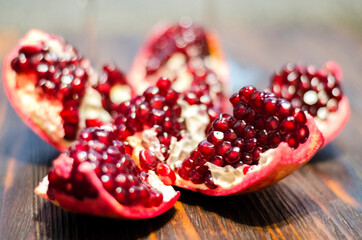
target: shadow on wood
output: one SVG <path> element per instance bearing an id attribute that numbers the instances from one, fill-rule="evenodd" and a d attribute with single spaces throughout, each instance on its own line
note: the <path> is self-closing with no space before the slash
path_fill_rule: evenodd
<path id="1" fill-rule="evenodd" d="M 41 207 L 38 210 L 34 217 L 37 227 L 36 227 L 41 239 L 46 238 L 52 239 L 55 237 L 61 239 L 136 239 L 148 237 L 151 233 L 156 233 L 161 228 L 175 215 L 175 209 L 173 208 L 160 216 L 151 219 L 139 220 L 122 220 L 106 218 L 70 213 L 42 199 L 39 202 Z"/>
<path id="2" fill-rule="evenodd" d="M 180 199 L 184 204 L 191 205 L 189 209 L 199 206 L 205 212 L 211 212 L 238 223 L 250 226 L 269 226 L 275 224 L 281 224 L 289 222 L 290 218 L 297 218 L 302 217 L 307 214 L 306 210 L 297 201 L 294 206 L 290 205 L 289 202 L 295 200 L 294 194 L 290 192 L 286 185 L 280 183 L 261 191 L 242 195 L 234 196 L 216 197 L 208 196 L 196 193 L 190 191 L 182 190 Z M 197 213 L 193 213 L 189 215 L 194 215 Z M 288 202 L 284 200 L 288 198 Z"/>

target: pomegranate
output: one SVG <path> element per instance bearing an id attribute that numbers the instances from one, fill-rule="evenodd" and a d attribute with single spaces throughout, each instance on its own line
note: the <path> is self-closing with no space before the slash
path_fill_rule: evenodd
<path id="1" fill-rule="evenodd" d="M 243 88 L 237 93 L 231 96 L 230 100 L 234 108 L 233 116 L 224 113 L 211 122 L 207 110 L 207 106 L 196 101 L 191 103 L 184 99 L 188 92 L 178 93 L 172 89 L 170 80 L 162 78 L 153 87 L 149 87 L 143 94 L 120 105 L 123 113 L 116 118 L 115 123 L 120 140 L 128 142 L 132 149 L 132 155 L 141 168 L 147 170 L 152 169 L 158 173 L 166 185 L 170 184 L 212 195 L 227 195 L 259 190 L 273 183 L 286 176 L 304 164 L 313 156 L 323 143 L 323 138 L 312 117 L 298 108 L 294 108 L 291 103 L 278 97 L 273 93 L 257 90 L 253 87 L 249 86 Z M 161 171 L 160 164 L 168 164 L 170 170 Z"/>
<path id="2" fill-rule="evenodd" d="M 187 93 L 179 93 L 172 89 L 170 80 L 161 77 L 154 86 L 148 88 L 140 95 L 119 105 L 119 115 L 112 124 L 105 124 L 100 127 L 93 127 L 82 130 L 77 141 L 53 163 L 54 167 L 36 190 L 37 194 L 70 211 L 105 216 L 128 218 L 143 218 L 155 216 L 169 209 L 179 196 L 170 185 L 174 185 L 211 195 L 229 195 L 259 190 L 272 184 L 294 171 L 310 159 L 323 143 L 323 137 L 316 126 L 312 117 L 301 110 L 293 107 L 288 101 L 279 98 L 273 93 L 261 91 L 249 86 L 243 88 L 229 99 L 234 107 L 233 116 L 225 113 L 216 118 L 211 124 L 206 104 L 188 103 L 184 97 Z"/>
<path id="3" fill-rule="evenodd" d="M 209 113 L 211 118 L 215 118 L 217 114 L 226 111 L 228 90 L 226 82 L 228 79 L 228 72 L 217 37 L 210 32 L 205 31 L 203 28 L 195 24 L 189 18 L 182 18 L 178 23 L 173 25 L 165 24 L 159 24 L 150 32 L 145 42 L 136 57 L 128 77 L 133 88 L 138 90 L 137 94 L 141 94 L 147 87 L 154 85 L 159 78 L 163 76 L 171 80 L 174 89 L 179 92 L 187 92 L 185 98 L 191 101 L 198 101 L 208 105 Z"/>
<path id="4" fill-rule="evenodd" d="M 53 167 L 35 190 L 37 194 L 57 205 L 69 211 L 86 214 L 125 219 L 141 219 L 154 217 L 159 215 L 171 208 L 179 197 L 179 192 L 177 192 L 170 186 L 166 186 L 162 182 L 156 175 L 154 171 L 142 172 L 131 157 L 127 152 L 129 151 L 125 143 L 121 142 L 117 133 L 116 128 L 111 125 L 104 125 L 101 127 L 95 127 L 83 129 L 80 134 L 78 141 L 74 142 L 66 153 L 61 154 L 53 163 Z"/>
<path id="5" fill-rule="evenodd" d="M 274 93 L 258 90 L 251 86 L 246 86 L 229 98 L 233 106 L 233 115 L 227 114 L 222 114 L 212 122 L 207 135 L 185 159 L 180 158 L 168 159 L 168 163 L 173 166 L 178 178 L 175 185 L 195 191 L 199 191 L 204 194 L 218 196 L 243 193 L 260 190 L 274 183 L 293 172 L 307 162 L 317 151 L 323 143 L 323 138 L 312 117 L 298 108 L 294 108 L 290 102 L 277 97 Z"/>
<path id="6" fill-rule="evenodd" d="M 57 36 L 37 30 L 31 30 L 25 36 L 7 57 L 4 62 L 4 84 L 5 90 L 12 104 L 17 112 L 21 117 L 37 134 L 60 150 L 66 150 L 75 139 L 80 129 L 85 128 L 85 118 L 97 119 L 107 122 L 111 120 L 111 116 L 102 107 L 100 94 L 91 87 L 97 82 L 97 75 L 92 68 L 89 61 L 78 53 L 76 49 Z"/>
<path id="7" fill-rule="evenodd" d="M 348 121 L 350 114 L 350 109 L 348 99 L 343 93 L 341 86 L 342 72 L 338 64 L 331 61 L 326 63 L 324 67 L 318 70 L 312 66 L 307 66 L 299 64 L 288 64 L 275 73 L 272 79 L 271 87 L 272 91 L 280 97 L 284 98 L 290 101 L 294 107 L 298 107 L 310 113 L 314 118 L 318 126 L 325 138 L 325 145 L 332 141 L 341 131 Z"/>

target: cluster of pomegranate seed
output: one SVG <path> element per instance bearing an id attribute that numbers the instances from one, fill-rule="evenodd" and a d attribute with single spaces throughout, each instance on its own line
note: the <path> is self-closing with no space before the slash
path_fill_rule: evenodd
<path id="1" fill-rule="evenodd" d="M 49 99 L 61 99 L 64 107 L 60 114 L 64 122 L 65 139 L 71 140 L 75 139 L 78 127 L 79 116 L 78 115 L 78 108 L 80 104 L 80 100 L 83 96 L 85 92 L 85 85 L 88 79 L 88 76 L 83 62 L 84 60 L 71 45 L 64 45 L 65 51 L 72 53 L 68 56 L 61 57 L 56 55 L 44 42 L 42 47 L 34 46 L 24 46 L 18 50 L 18 56 L 11 61 L 11 66 L 14 71 L 19 74 L 35 74 L 36 78 L 36 87 Z"/>
<path id="2" fill-rule="evenodd" d="M 188 71 L 192 74 L 193 78 L 192 84 L 188 90 L 183 93 L 183 98 L 188 104 L 192 105 L 197 104 L 197 105 L 202 104 L 206 106 L 208 110 L 208 114 L 211 122 L 221 113 L 221 100 L 224 96 L 223 95 L 223 89 L 222 84 L 218 78 L 214 71 L 206 67 L 204 61 L 200 59 L 188 62 Z"/>
<path id="3" fill-rule="evenodd" d="M 172 26 L 160 37 L 157 40 L 152 47 L 150 56 L 146 64 L 146 69 L 147 75 L 151 75 L 155 72 L 176 52 L 183 53 L 188 59 L 194 57 L 201 57 L 209 55 L 209 50 L 206 37 L 204 30 L 200 27 L 194 24 L 190 21 L 180 21 L 179 24 Z"/>
<path id="4" fill-rule="evenodd" d="M 158 138 L 160 142 L 160 149 L 166 159 L 169 154 L 169 144 L 170 146 L 172 136 L 180 140 L 181 138 L 181 130 L 184 129 L 184 123 L 180 121 L 182 107 L 176 102 L 179 98 L 179 93 L 175 91 L 171 88 L 171 81 L 166 78 L 160 78 L 155 86 L 150 87 L 144 91 L 143 95 L 138 96 L 128 101 L 121 103 L 118 110 L 119 114 L 115 121 L 117 128 L 117 134 L 121 139 L 125 139 L 135 133 L 151 128 L 155 129 Z"/>
<path id="5" fill-rule="evenodd" d="M 141 172 L 138 166 L 128 153 L 131 151 L 125 143 L 117 139 L 117 135 L 111 126 L 102 128 L 94 127 L 83 129 L 80 133 L 79 140 L 71 146 L 67 155 L 73 159 L 73 164 L 71 173 L 69 179 L 58 175 L 56 170 L 51 170 L 48 175 L 49 185 L 48 195 L 51 196 L 51 192 L 53 188 L 61 190 L 80 199 L 86 197 L 93 198 L 97 197 L 97 192 L 90 187 L 85 177 L 79 170 L 79 165 L 84 162 L 89 162 L 106 190 L 120 203 L 124 205 L 136 205 L 140 204 L 147 207 L 159 206 L 163 200 L 163 194 L 150 186 L 146 180 L 148 176 L 146 172 Z"/>
<path id="6" fill-rule="evenodd" d="M 293 107 L 290 102 L 278 97 L 273 93 L 259 90 L 252 86 L 247 86 L 242 88 L 239 92 L 232 95 L 230 101 L 234 107 L 233 116 L 226 114 L 222 114 L 213 121 L 206 139 L 200 142 L 198 146 L 182 164 L 177 170 L 179 175 L 186 180 L 190 180 L 196 184 L 200 184 L 205 183 L 210 189 L 218 187 L 213 183 L 211 174 L 205 163 L 210 162 L 218 166 L 223 167 L 229 165 L 236 167 L 243 165 L 257 165 L 261 154 L 269 149 L 276 148 L 282 142 L 287 142 L 291 148 L 296 148 L 302 143 L 306 141 L 309 135 L 309 131 L 306 125 L 306 117 L 304 113 L 301 109 Z"/>
<path id="7" fill-rule="evenodd" d="M 128 85 L 124 73 L 119 70 L 114 64 L 103 65 L 103 71 L 101 75 L 95 88 L 101 95 L 102 97 L 102 105 L 107 111 L 113 115 L 117 114 L 117 109 L 119 104 L 117 103 L 112 102 L 110 98 L 110 92 L 113 86 L 118 85 L 116 84 L 123 85 Z"/>
<path id="8" fill-rule="evenodd" d="M 291 102 L 294 107 L 299 107 L 308 112 L 313 116 L 317 116 L 321 119 L 326 119 L 329 113 L 337 111 L 339 102 L 342 98 L 343 94 L 341 88 L 339 80 L 337 80 L 334 74 L 325 69 L 316 70 L 314 67 L 301 65 L 287 64 L 283 68 L 276 72 L 272 79 L 272 91 L 280 97 L 284 98 Z"/>

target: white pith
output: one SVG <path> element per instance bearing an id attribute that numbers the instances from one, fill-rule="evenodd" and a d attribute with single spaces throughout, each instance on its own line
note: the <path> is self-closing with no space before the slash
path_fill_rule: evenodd
<path id="1" fill-rule="evenodd" d="M 127 100 L 131 99 L 131 87 L 127 85 L 117 84 L 113 86 L 112 87 L 110 91 L 110 99 L 113 103 L 118 104 L 119 104 Z"/>
<path id="2" fill-rule="evenodd" d="M 166 186 L 160 179 L 156 174 L 154 171 L 148 171 L 148 176 L 147 180 L 150 185 L 154 188 L 162 192 L 163 196 L 163 201 L 166 202 L 170 201 L 177 193 L 173 188 L 172 186 Z"/>
<path id="3" fill-rule="evenodd" d="M 90 87 L 88 88 L 87 88 L 80 104 L 79 111 L 79 129 L 81 129 L 85 128 L 85 120 L 88 119 L 98 119 L 102 121 L 103 122 L 110 122 L 112 119 L 110 115 L 103 107 L 101 101 L 101 96 L 98 91 Z"/>

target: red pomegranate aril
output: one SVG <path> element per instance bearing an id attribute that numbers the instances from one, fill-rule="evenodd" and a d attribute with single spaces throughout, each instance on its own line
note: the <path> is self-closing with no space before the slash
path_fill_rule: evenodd
<path id="1" fill-rule="evenodd" d="M 278 114 L 280 114 L 282 116 L 286 116 L 290 115 L 292 111 L 292 107 L 291 103 L 288 102 L 284 100 L 282 100 L 277 104 L 277 108 L 276 109 Z"/>
<path id="2" fill-rule="evenodd" d="M 204 176 L 197 171 L 196 170 L 192 170 L 189 174 L 190 180 L 195 184 L 202 184 L 205 180 Z"/>
<path id="3" fill-rule="evenodd" d="M 309 129 L 305 126 L 302 127 L 297 131 L 296 136 L 298 140 L 302 143 L 303 143 L 308 139 L 309 135 Z"/>
<path id="4" fill-rule="evenodd" d="M 211 143 L 206 140 L 203 140 L 203 141 L 199 143 L 198 147 L 198 151 L 205 157 L 206 157 L 206 158 L 211 156 L 215 154 L 215 148 L 214 144 Z"/>
<path id="5" fill-rule="evenodd" d="M 214 189 L 218 187 L 214 182 L 213 179 L 212 175 L 209 171 L 207 174 L 206 172 L 205 181 L 205 185 L 210 189 Z"/>
<path id="6" fill-rule="evenodd" d="M 224 133 L 220 131 L 214 131 L 210 133 L 207 138 L 208 141 L 216 146 L 222 143 L 222 142 L 224 138 Z"/>
<path id="7" fill-rule="evenodd" d="M 153 86 L 149 88 L 143 93 L 144 98 L 145 96 L 146 101 L 150 101 L 153 97 L 159 94 L 159 90 L 158 87 Z"/>
<path id="8" fill-rule="evenodd" d="M 229 129 L 230 127 L 230 125 L 228 119 L 220 117 L 216 118 L 212 125 L 214 130 L 223 132 Z"/>
<path id="9" fill-rule="evenodd" d="M 256 88 L 252 86 L 247 86 L 240 89 L 239 93 L 239 97 L 242 102 L 249 103 L 250 98 L 252 93 L 256 90 Z"/>
<path id="10" fill-rule="evenodd" d="M 279 119 L 275 116 L 270 116 L 266 118 L 265 123 L 266 130 L 276 130 L 278 128 L 279 124 Z"/>
<path id="11" fill-rule="evenodd" d="M 294 117 L 290 116 L 286 118 L 280 123 L 280 128 L 284 131 L 291 131 L 295 129 L 296 127 L 295 121 Z"/>
<path id="12" fill-rule="evenodd" d="M 102 175 L 101 178 L 102 183 L 104 187 L 108 192 L 112 192 L 114 188 L 114 186 L 113 181 L 112 181 L 110 176 L 106 175 Z"/>
<path id="13" fill-rule="evenodd" d="M 252 154 L 253 160 L 256 164 L 258 162 L 260 158 L 260 153 L 261 155 L 263 151 L 262 147 L 257 147 L 253 150 Z"/>
<path id="14" fill-rule="evenodd" d="M 178 99 L 179 97 L 179 93 L 171 89 L 172 90 L 170 90 L 166 93 L 165 98 L 166 103 L 170 105 L 174 105 Z"/>
<path id="15" fill-rule="evenodd" d="M 157 159 L 154 153 L 148 149 L 142 149 L 139 154 L 139 159 L 141 168 L 146 171 L 155 169 L 157 165 Z"/>
<path id="16" fill-rule="evenodd" d="M 244 149 L 243 148 L 245 142 L 243 138 L 239 138 L 238 136 L 238 138 L 234 140 L 233 145 L 240 148 L 240 149 Z"/>
<path id="17" fill-rule="evenodd" d="M 271 115 L 275 114 L 277 105 L 277 98 L 268 98 L 267 100 L 266 98 L 264 105 L 264 109 L 267 113 Z"/>
<path id="18" fill-rule="evenodd" d="M 244 133 L 244 130 L 247 125 L 245 121 L 243 120 L 238 120 L 234 125 L 233 127 L 236 134 L 240 136 L 241 135 Z"/>
<path id="19" fill-rule="evenodd" d="M 245 166 L 243 169 L 243 174 L 246 175 L 248 173 L 252 166 Z"/>
<path id="20" fill-rule="evenodd" d="M 260 90 L 255 90 L 250 96 L 250 105 L 256 110 L 261 111 L 263 110 L 264 100 L 264 91 Z"/>
<path id="21" fill-rule="evenodd" d="M 244 164 L 248 164 L 249 165 L 253 163 L 253 158 L 251 153 L 245 152 L 242 154 L 242 158 L 241 159 Z"/>
<path id="22" fill-rule="evenodd" d="M 216 154 L 222 156 L 227 152 L 232 145 L 231 143 L 227 141 L 223 141 L 219 146 L 217 146 L 216 150 Z"/>
<path id="23" fill-rule="evenodd" d="M 224 160 L 230 164 L 237 162 L 240 158 L 241 149 L 238 147 L 231 147 L 225 154 L 224 158 L 226 159 Z"/>
<path id="24" fill-rule="evenodd" d="M 162 109 L 164 106 L 165 102 L 165 98 L 163 96 L 157 95 L 153 97 L 150 101 L 150 107 L 154 109 Z"/>
<path id="25" fill-rule="evenodd" d="M 160 177 L 163 183 L 168 186 L 174 184 L 176 180 L 176 176 L 174 172 L 170 167 L 170 166 L 164 163 L 160 163 L 157 165 L 157 169 L 156 171 L 157 173 Z"/>
<path id="26" fill-rule="evenodd" d="M 233 106 L 237 105 L 240 101 L 239 94 L 237 93 L 233 93 L 235 94 L 232 94 L 230 98 L 229 99 L 229 100 Z"/>
<path id="27" fill-rule="evenodd" d="M 288 136 L 286 140 L 289 146 L 294 149 L 298 147 L 299 145 L 299 143 L 297 137 L 295 135 L 292 135 Z"/>
<path id="28" fill-rule="evenodd" d="M 301 124 L 305 124 L 307 120 L 305 115 L 303 111 L 301 109 L 297 108 L 294 110 L 294 114 L 293 115 L 297 123 Z"/>
<path id="29" fill-rule="evenodd" d="M 189 170 L 185 168 L 181 167 L 182 168 L 178 168 L 177 171 L 178 175 L 183 179 L 185 180 L 189 180 L 190 179 L 189 175 L 191 171 L 191 169 Z"/>
<path id="30" fill-rule="evenodd" d="M 161 92 L 166 93 L 171 87 L 171 82 L 168 78 L 164 77 L 161 77 L 156 84 L 156 85 L 159 89 Z"/>
<path id="31" fill-rule="evenodd" d="M 217 155 L 213 157 L 210 161 L 212 163 L 217 166 L 222 167 L 224 164 L 224 160 L 222 156 Z"/>
<path id="32" fill-rule="evenodd" d="M 225 131 L 224 136 L 225 134 L 224 139 L 226 141 L 232 142 L 238 137 L 237 135 L 234 131 L 233 129 L 227 129 L 229 130 Z"/>
<path id="33" fill-rule="evenodd" d="M 203 157 L 199 157 L 194 160 L 194 165 L 195 167 L 199 167 L 204 166 L 205 163 L 207 162 L 206 159 L 203 158 Z"/>
<path id="34" fill-rule="evenodd" d="M 258 142 L 256 138 L 249 138 L 251 139 L 246 139 L 244 145 L 244 150 L 248 152 L 252 152 L 256 146 L 257 146 Z"/>
<path id="35" fill-rule="evenodd" d="M 262 145 L 266 145 L 268 141 L 268 132 L 264 129 L 262 130 L 261 130 L 258 132 L 256 138 L 257 136 L 257 141 L 261 143 Z"/>
<path id="36" fill-rule="evenodd" d="M 187 169 L 185 170 L 190 170 L 192 169 L 194 165 L 194 161 L 190 158 L 186 158 L 182 163 L 182 168 Z"/>
<path id="37" fill-rule="evenodd" d="M 99 127 L 105 124 L 100 120 L 98 119 L 86 119 L 85 124 L 86 124 L 86 128 L 95 127 Z"/>
<path id="38" fill-rule="evenodd" d="M 256 136 L 256 131 L 254 126 L 252 125 L 248 125 L 244 128 L 243 135 L 244 139 L 248 139 L 252 138 Z"/>
<path id="39" fill-rule="evenodd" d="M 273 148 L 277 147 L 282 140 L 280 135 L 277 131 L 276 133 L 273 133 L 269 135 L 269 146 Z"/>
<path id="40" fill-rule="evenodd" d="M 242 119 L 246 113 L 247 109 L 248 111 L 248 106 L 247 104 L 243 102 L 238 102 L 240 103 L 237 103 L 234 107 L 233 113 L 234 117 L 238 119 Z"/>
<path id="41" fill-rule="evenodd" d="M 158 206 L 162 203 L 163 197 L 161 193 L 155 190 L 151 189 L 150 195 L 150 199 L 145 204 L 146 207 Z"/>

